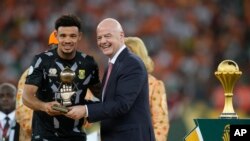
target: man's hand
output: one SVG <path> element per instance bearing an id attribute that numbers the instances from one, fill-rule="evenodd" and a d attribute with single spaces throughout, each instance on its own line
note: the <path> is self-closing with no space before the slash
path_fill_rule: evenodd
<path id="1" fill-rule="evenodd" d="M 82 118 L 85 117 L 86 117 L 86 107 L 83 105 L 76 105 L 78 106 L 67 107 L 69 108 L 69 112 L 64 115 L 66 116 L 73 119 L 77 120 Z"/>
<path id="2" fill-rule="evenodd" d="M 61 104 L 56 101 L 51 101 L 53 102 L 48 102 L 43 104 L 43 106 L 42 111 L 43 111 L 50 115 L 51 116 L 62 115 L 63 113 L 59 111 L 53 109 L 52 106 L 55 105 L 59 105 Z"/>

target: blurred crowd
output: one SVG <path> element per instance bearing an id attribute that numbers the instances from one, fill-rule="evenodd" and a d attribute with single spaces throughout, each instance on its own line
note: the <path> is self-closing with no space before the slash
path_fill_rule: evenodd
<path id="1" fill-rule="evenodd" d="M 62 0 L 1 0 L 0 7 L 1 11 L 0 16 L 0 74 L 1 82 L 10 82 L 17 84 L 18 79 L 31 62 L 31 58 L 36 54 L 47 49 L 47 43 L 49 35 L 54 28 L 54 20 L 62 14 L 72 13 L 80 17 L 83 22 L 83 27 L 84 39 L 81 43 L 81 50 L 95 57 L 100 68 L 100 76 L 102 77 L 103 71 L 107 64 L 105 58 L 96 46 L 95 30 L 98 22 L 105 18 L 109 17 L 116 18 L 122 25 L 128 36 L 138 36 L 143 39 L 155 64 L 155 70 L 154 75 L 159 79 L 163 80 L 166 87 L 169 107 L 170 129 L 169 138 L 171 138 L 171 128 L 175 128 L 175 124 L 180 124 L 179 120 L 183 121 L 183 125 L 176 125 L 176 128 L 183 128 L 184 133 L 181 133 L 182 137 L 189 131 L 191 127 L 188 123 L 193 123 L 192 118 L 205 117 L 218 118 L 223 109 L 224 103 L 224 93 L 220 83 L 214 74 L 220 62 L 226 59 L 230 59 L 236 62 L 243 74 L 237 82 L 235 87 L 234 104 L 236 110 L 242 118 L 250 115 L 250 19 L 250 0 L 135 0 L 74 0 L 70 1 Z"/>

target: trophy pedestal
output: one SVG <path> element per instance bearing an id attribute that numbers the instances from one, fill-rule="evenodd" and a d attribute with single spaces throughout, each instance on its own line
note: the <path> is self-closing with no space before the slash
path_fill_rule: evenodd
<path id="1" fill-rule="evenodd" d="M 220 116 L 221 119 L 238 119 L 238 115 L 235 113 L 222 113 Z"/>
<path id="2" fill-rule="evenodd" d="M 59 111 L 63 113 L 67 113 L 69 111 L 67 107 L 62 105 L 53 105 L 52 108 L 53 109 L 57 111 Z"/>
<path id="3" fill-rule="evenodd" d="M 204 119 L 198 118 L 200 119 L 194 119 L 196 126 L 192 131 L 185 136 L 184 141 L 231 141 L 229 140 L 235 141 L 233 138 L 236 139 L 238 138 L 240 140 L 236 140 L 239 141 L 245 141 L 243 136 L 234 136 L 235 131 L 234 133 L 232 126 L 235 125 L 240 126 L 246 126 L 250 125 L 250 119 Z M 231 134 L 230 136 L 230 132 L 231 130 Z"/>

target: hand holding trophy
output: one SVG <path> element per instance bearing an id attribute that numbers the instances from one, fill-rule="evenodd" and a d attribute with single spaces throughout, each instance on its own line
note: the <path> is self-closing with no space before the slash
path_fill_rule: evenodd
<path id="1" fill-rule="evenodd" d="M 60 77 L 61 83 L 59 87 L 59 92 L 56 93 L 56 100 L 59 100 L 61 104 L 62 105 L 53 105 L 52 107 L 53 109 L 61 112 L 66 113 L 69 111 L 67 107 L 68 106 L 72 105 L 71 100 L 71 98 L 75 93 L 73 86 L 73 81 L 75 77 L 75 72 L 70 69 L 71 68 L 66 67 L 60 74 Z"/>

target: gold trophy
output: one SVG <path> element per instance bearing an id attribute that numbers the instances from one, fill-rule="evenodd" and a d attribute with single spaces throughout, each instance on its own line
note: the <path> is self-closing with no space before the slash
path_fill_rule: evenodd
<path id="1" fill-rule="evenodd" d="M 53 105 L 52 107 L 53 109 L 61 112 L 66 113 L 68 112 L 67 106 L 68 106 L 72 105 L 71 100 L 71 96 L 75 94 L 73 83 L 73 81 L 75 77 L 75 72 L 70 69 L 71 68 L 66 67 L 60 74 L 60 77 L 61 83 L 59 87 L 59 92 L 56 93 L 57 96 L 56 97 L 57 100 L 60 100 L 60 104 L 62 105 Z"/>
<path id="2" fill-rule="evenodd" d="M 238 79 L 242 74 L 242 72 L 240 71 L 238 66 L 234 61 L 230 60 L 223 60 L 219 65 L 216 72 L 215 71 L 215 76 L 218 78 L 222 85 L 224 90 L 225 100 L 224 108 L 222 114 L 221 112 L 220 118 L 229 119 L 236 118 L 237 120 L 238 116 L 235 112 L 233 106 L 233 89 L 235 84 Z"/>

